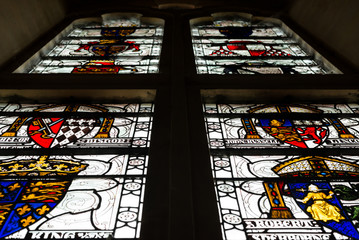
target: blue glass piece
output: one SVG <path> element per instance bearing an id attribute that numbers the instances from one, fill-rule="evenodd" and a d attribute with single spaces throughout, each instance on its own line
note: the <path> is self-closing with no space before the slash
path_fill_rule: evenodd
<path id="1" fill-rule="evenodd" d="M 9 217 L 7 218 L 5 223 L 2 228 L 0 234 L 0 238 L 5 237 L 26 227 L 29 226 L 44 217 L 48 213 L 56 207 L 58 203 L 18 203 L 11 210 L 9 213 Z"/>
<path id="2" fill-rule="evenodd" d="M 337 222 L 333 220 L 325 221 L 317 220 L 320 224 L 333 230 L 341 233 L 352 238 L 359 239 L 359 234 L 352 222 L 349 219 L 337 197 L 334 194 L 331 199 L 325 199 L 326 202 L 339 208 L 341 214 L 346 218 Z M 329 183 L 323 182 L 316 182 L 314 183 L 287 183 L 290 190 L 291 195 L 295 198 L 297 203 L 300 208 L 312 218 L 311 214 L 307 212 L 308 205 L 314 202 L 309 202 L 306 204 L 300 201 L 308 194 L 308 187 L 312 184 L 316 185 L 320 189 L 318 190 L 326 193 L 333 190 Z M 309 200 L 312 201 L 314 200 Z"/>
<path id="3" fill-rule="evenodd" d="M 26 183 L 26 181 L 2 181 L 1 183 L 0 181 L 1 191 L 3 196 L 0 199 L 0 203 L 8 203 L 15 202 L 17 199 L 22 190 Z M 16 187 L 11 187 L 11 186 L 15 186 Z"/>
<path id="4" fill-rule="evenodd" d="M 273 119 L 259 119 L 260 122 L 262 126 L 267 127 L 271 126 L 270 123 L 273 120 L 275 120 Z M 289 121 L 291 120 L 285 119 L 275 119 L 276 120 L 280 122 L 282 122 L 284 123 L 280 126 L 286 127 L 293 126 L 291 122 Z"/>
<path id="5" fill-rule="evenodd" d="M 251 36 L 253 32 L 252 27 L 223 27 L 225 28 L 221 28 L 219 31 L 221 34 L 229 38 L 245 38 Z"/>
<path id="6" fill-rule="evenodd" d="M 7 219 L 7 220 L 3 226 L 0 233 L 0 238 L 2 238 L 11 234 L 19 230 L 21 230 L 20 219 L 17 214 L 13 211 L 11 211 L 9 216 Z"/>

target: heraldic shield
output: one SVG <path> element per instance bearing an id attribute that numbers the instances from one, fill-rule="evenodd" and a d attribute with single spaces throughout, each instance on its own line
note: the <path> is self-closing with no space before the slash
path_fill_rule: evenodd
<path id="1" fill-rule="evenodd" d="M 314 148 L 323 143 L 327 137 L 329 132 L 327 127 L 325 123 L 320 120 L 299 120 L 277 119 L 259 119 L 260 124 L 265 131 L 269 134 L 282 142 L 301 148 Z"/>
<path id="2" fill-rule="evenodd" d="M 135 32 L 135 28 L 103 28 L 101 31 L 101 36 L 105 38 L 98 41 L 90 42 L 87 44 L 82 44 L 80 48 L 76 50 L 77 52 L 84 49 L 92 53 L 96 56 L 100 56 L 104 57 L 112 56 L 127 50 L 135 49 L 137 52 L 139 49 L 139 45 L 132 41 L 127 41 L 125 40 L 127 36 Z"/>
<path id="3" fill-rule="evenodd" d="M 352 239 L 359 239 L 359 234 L 357 229 L 353 222 L 356 218 L 355 214 L 348 212 L 353 206 L 344 205 L 347 199 L 340 194 L 343 186 L 341 182 L 337 183 L 330 181 L 325 177 L 358 177 L 359 169 L 359 165 L 334 158 L 315 156 L 309 156 L 287 161 L 276 166 L 273 169 L 282 179 L 289 178 L 292 180 L 283 182 L 282 184 L 276 183 L 281 190 L 281 193 L 293 198 L 301 210 L 310 218 L 314 220 L 319 224 Z M 320 177 L 322 180 L 310 181 L 311 177 L 316 178 Z"/>
<path id="4" fill-rule="evenodd" d="M 63 198 L 67 191 L 72 181 L 62 180 L 31 180 L 31 178 L 22 178 L 22 180 L 2 180 L 0 183 L 0 239 L 21 230 L 35 223 L 44 217 L 53 209 L 54 209 Z M 58 175 L 70 179 L 85 169 L 87 165 L 76 161 L 56 159 L 51 159 L 47 156 L 42 156 L 37 159 L 15 160 L 10 160 L 0 164 L 1 169 L 0 176 L 8 176 L 28 177 L 32 176 L 37 177 L 51 176 L 55 179 Z"/>
<path id="5" fill-rule="evenodd" d="M 106 28 L 105 27 L 101 29 L 101 36 L 104 38 L 97 41 L 89 42 L 85 44 L 81 44 L 79 48 L 73 52 L 80 52 L 84 49 L 95 56 L 103 57 L 107 58 L 115 56 L 129 50 L 140 51 L 140 45 L 135 43 L 134 41 L 126 41 L 126 37 L 132 34 L 136 31 L 136 27 L 128 27 Z M 116 65 L 114 59 L 103 59 L 101 60 L 92 60 L 83 65 L 79 67 L 75 67 L 72 71 L 72 73 L 77 73 L 88 74 L 93 73 L 110 74 L 117 73 L 121 71 L 126 69 L 122 66 Z M 136 71 L 136 69 L 132 67 L 132 71 Z"/>
<path id="6" fill-rule="evenodd" d="M 112 118 L 106 118 L 100 117 L 92 118 L 86 117 L 86 118 L 67 116 L 69 117 L 19 117 L 10 125 L 6 131 L 2 133 L 1 137 L 12 139 L 22 135 L 26 139 L 25 144 L 30 144 L 35 143 L 35 148 L 41 147 L 42 148 L 63 148 L 70 144 L 76 144 L 78 140 L 91 133 L 97 135 L 90 137 L 101 138 L 105 138 L 109 136 L 109 132 L 112 126 L 114 119 Z M 34 111 L 38 112 L 53 111 L 57 110 L 65 112 L 77 112 L 80 107 L 89 109 L 89 111 L 106 112 L 106 109 L 90 105 L 50 105 L 49 107 L 37 109 Z"/>
<path id="7" fill-rule="evenodd" d="M 286 117 L 280 118 L 259 118 L 257 123 L 265 132 L 281 142 L 300 148 L 314 148 L 322 145 L 329 135 L 329 128 L 327 127 L 331 124 L 324 119 L 299 119 Z M 271 104 L 253 108 L 248 111 L 250 113 L 268 113 L 285 114 L 289 115 L 295 113 L 321 113 L 321 110 L 311 107 L 293 104 L 289 105 Z"/>
<path id="8" fill-rule="evenodd" d="M 46 155 L 40 156 L 23 156 L 1 161 L 0 166 L 0 175 L 2 179 L 0 182 L 0 238 L 2 238 L 19 231 L 32 225 L 44 218 L 61 202 L 68 190 L 74 177 L 82 171 L 86 169 L 87 165 L 71 158 L 53 157 Z M 28 138 L 37 145 L 31 145 L 31 141 L 25 143 L 36 148 L 62 148 L 69 144 L 77 143 L 77 140 L 90 133 L 97 125 L 96 137 L 106 137 L 111 126 L 112 119 L 104 118 L 84 118 L 68 116 L 69 117 L 18 117 L 1 137 L 8 138 L 16 138 L 19 131 L 26 131 Z M 80 107 L 85 108 L 92 112 L 96 110 L 100 112 L 106 111 L 106 109 L 91 105 L 65 105 L 52 105 L 36 109 L 35 112 L 58 112 L 70 112 L 74 113 L 78 111 Z"/>
<path id="9" fill-rule="evenodd" d="M 30 137 L 33 141 L 39 145 L 44 148 L 61 147 L 70 143 L 75 142 L 80 138 L 84 136 L 90 132 L 94 128 L 97 121 L 96 119 L 77 119 L 67 118 L 69 119 L 61 118 L 35 118 L 31 123 L 28 128 L 28 133 Z"/>

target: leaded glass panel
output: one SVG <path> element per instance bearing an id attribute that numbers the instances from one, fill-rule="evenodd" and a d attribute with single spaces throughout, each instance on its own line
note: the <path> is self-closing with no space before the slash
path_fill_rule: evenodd
<path id="1" fill-rule="evenodd" d="M 204 104 L 204 108 L 205 113 L 209 114 L 218 113 L 228 114 L 239 113 L 251 114 L 268 113 L 314 113 L 333 114 L 337 113 L 346 114 L 346 113 L 350 114 L 359 113 L 359 104 L 353 103 L 351 104 L 292 104 L 288 105 L 278 104 Z M 285 106 L 282 109 L 281 106 Z"/>
<path id="2" fill-rule="evenodd" d="M 95 238 L 106 239 L 138 239 L 140 231 L 144 189 L 146 181 L 149 142 L 152 125 L 153 103 L 141 104 L 0 104 L 2 125 L 1 146 L 4 150 L 0 155 L 0 238 L 23 239 L 62 239 L 75 238 L 91 239 Z M 98 150 L 89 152 L 94 146 Z"/>
<path id="3" fill-rule="evenodd" d="M 151 113 L 153 109 L 153 104 L 105 105 L 82 105 L 78 104 L 70 105 L 23 105 L 9 104 L 4 106 L 3 111 L 11 111 L 6 115 L 0 116 L 0 148 L 4 149 L 17 148 L 103 148 L 115 147 L 117 148 L 140 147 L 148 147 L 150 139 L 150 131 L 152 123 L 152 116 L 145 113 Z M 116 116 L 101 116 L 99 115 L 107 112 L 132 113 L 132 115 L 122 117 Z M 13 112 L 19 113 L 32 111 L 32 117 L 27 114 L 17 115 L 8 115 Z M 66 117 L 59 114 L 47 115 L 52 112 L 58 112 L 67 113 Z M 36 115 L 42 113 L 42 116 Z"/>
<path id="4" fill-rule="evenodd" d="M 164 25 L 162 20 L 153 18 L 152 19 L 143 17 L 139 14 L 104 14 L 102 19 L 94 20 L 79 20 L 74 22 L 71 27 L 63 32 L 63 37 L 50 44 L 41 50 L 41 58 L 31 60 L 32 64 L 21 67 L 15 72 L 20 72 L 24 70 L 30 73 L 76 73 L 89 74 L 93 73 L 102 74 L 159 73 L 159 63 Z"/>
<path id="5" fill-rule="evenodd" d="M 193 19 L 191 23 L 192 42 L 197 68 L 197 73 L 204 74 L 316 74 L 341 73 L 334 67 L 327 67 L 331 64 L 325 63 L 313 54 L 314 50 L 305 44 L 287 27 L 277 19 L 261 18 L 240 14 L 229 13 L 227 14 L 213 14 L 211 18 Z"/>
<path id="6" fill-rule="evenodd" d="M 359 170 L 359 157 L 351 149 L 358 146 L 356 124 L 359 104 L 203 104 L 211 157 L 211 163 L 223 235 L 223 239 L 250 239 L 254 240 L 279 239 L 359 239 L 359 232 L 357 212 L 359 208 L 358 182 Z M 280 139 L 279 134 L 294 136 L 278 125 L 270 124 L 274 120 L 281 121 L 285 127 L 290 122 L 298 135 L 298 139 Z M 292 155 L 285 151 L 275 152 L 275 148 L 288 147 L 299 149 L 307 148 L 307 151 L 291 151 Z M 330 137 L 334 134 L 337 142 L 346 142 L 346 144 L 330 145 L 334 140 Z M 247 144 L 245 152 L 239 147 L 242 142 L 251 143 L 251 147 Z M 265 128 L 278 128 L 277 136 Z M 225 139 L 229 131 L 236 137 L 231 140 Z M 334 155 L 320 149 L 324 147 L 331 150 Z M 313 124 L 317 121 L 322 123 L 318 125 Z M 278 141 L 276 146 L 273 141 Z M 299 142 L 306 145 L 301 146 Z"/>
<path id="7" fill-rule="evenodd" d="M 152 103 L 130 104 L 16 104 L 0 103 L 0 111 L 4 113 L 7 112 L 34 112 L 38 113 L 43 112 L 69 112 L 78 113 L 82 112 L 95 113 L 95 112 L 104 113 L 108 112 L 111 113 L 147 113 L 145 112 L 152 113 L 154 110 L 154 106 Z"/>
<path id="8" fill-rule="evenodd" d="M 277 104 L 259 105 L 252 105 L 206 104 L 205 106 L 207 132 L 211 149 L 242 148 L 320 148 L 359 147 L 359 119 L 357 114 L 358 104 L 318 105 L 281 105 Z"/>
<path id="9" fill-rule="evenodd" d="M 358 177 L 359 171 L 358 156 L 330 156 L 326 157 L 316 156 L 250 156 L 231 155 L 227 156 L 212 156 L 213 171 L 224 239 L 355 239 L 359 237 L 357 225 L 358 221 L 355 211 L 359 210 L 358 182 L 348 179 Z"/>
<path id="10" fill-rule="evenodd" d="M 341 181 L 319 182 L 303 181 L 296 183 L 288 184 L 288 193 L 293 194 L 290 196 L 283 196 L 279 201 L 283 201 L 286 207 L 285 211 L 282 206 L 279 207 L 281 214 L 292 214 L 289 218 L 281 217 L 277 218 L 269 217 L 273 208 L 272 204 L 277 206 L 270 201 L 267 194 L 265 188 L 273 186 L 273 194 L 277 193 L 277 181 L 271 183 L 260 181 L 228 181 L 222 180 L 216 182 L 219 205 L 221 209 L 222 227 L 224 234 L 224 239 L 358 239 L 357 220 L 352 215 L 358 208 L 358 200 L 347 201 L 347 197 L 339 198 L 340 189 L 345 189 L 352 193 L 356 192 L 358 182 L 349 181 L 345 182 Z M 313 219 L 313 215 L 308 210 L 318 207 L 313 201 L 313 197 L 319 199 L 328 198 L 332 196 L 330 200 L 325 200 L 325 208 L 333 214 L 337 215 L 337 218 L 328 218 L 326 221 Z M 319 188 L 318 192 L 307 190 L 311 185 Z M 306 199 L 308 199 L 306 203 L 301 203 Z M 241 199 L 236 203 L 235 199 Z"/>
<path id="11" fill-rule="evenodd" d="M 138 238 L 145 181 L 147 156 L 123 155 L 106 155 L 44 156 L 1 156 L 1 195 L 0 202 L 2 221 L 0 226 L 1 230 L 1 236 L 18 239 L 57 238 L 107 238 L 112 236 L 116 238 Z"/>

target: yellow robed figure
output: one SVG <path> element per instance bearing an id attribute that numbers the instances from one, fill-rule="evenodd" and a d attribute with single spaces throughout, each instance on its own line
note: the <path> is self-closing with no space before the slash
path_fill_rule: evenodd
<path id="1" fill-rule="evenodd" d="M 311 184 L 308 188 L 309 192 L 306 197 L 302 200 L 303 203 L 307 203 L 310 199 L 313 199 L 314 203 L 310 206 L 307 208 L 307 212 L 311 213 L 312 216 L 314 220 L 320 220 L 326 222 L 329 220 L 333 220 L 337 222 L 338 222 L 345 219 L 341 214 L 339 208 L 325 201 L 325 199 L 331 199 L 334 193 L 331 190 L 327 196 L 324 192 L 319 192 L 319 188 L 315 185 Z"/>

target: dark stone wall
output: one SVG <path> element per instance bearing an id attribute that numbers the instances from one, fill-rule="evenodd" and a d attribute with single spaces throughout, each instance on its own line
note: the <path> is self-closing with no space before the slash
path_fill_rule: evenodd
<path id="1" fill-rule="evenodd" d="M 359 13 L 359 1 L 355 0 L 314 0 L 296 0 L 291 4 L 288 14 L 296 23 L 322 43 L 323 43 L 325 47 L 333 51 L 341 57 L 359 69 L 359 47 L 358 43 L 359 35 Z"/>
<path id="2" fill-rule="evenodd" d="M 31 44 L 43 34 L 48 31 L 58 23 L 65 17 L 65 9 L 63 5 L 63 0 L 15 0 L 17 1 L 9 0 L 1 0 L 0 17 L 0 35 L 2 36 L 0 48 L 1 55 L 0 56 L 0 65 L 1 65 L 19 53 Z"/>

